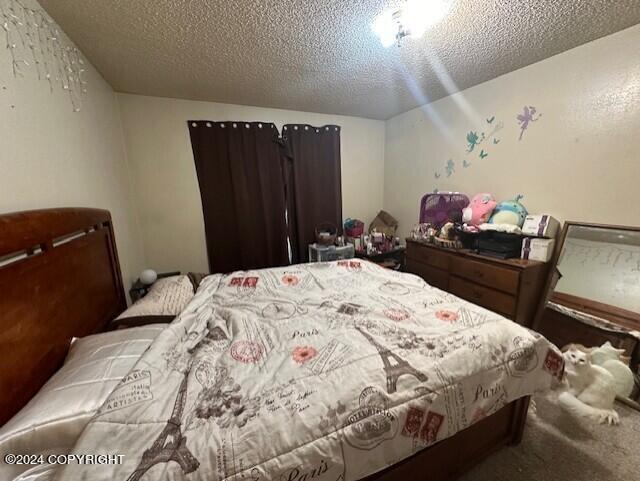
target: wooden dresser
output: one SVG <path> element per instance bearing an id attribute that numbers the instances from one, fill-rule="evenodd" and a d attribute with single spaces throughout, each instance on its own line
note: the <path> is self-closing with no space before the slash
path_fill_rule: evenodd
<path id="1" fill-rule="evenodd" d="M 407 239 L 406 262 L 406 271 L 420 276 L 429 284 L 503 315 L 527 327 L 531 327 L 545 283 L 549 264 L 536 261 L 527 261 L 519 259 L 497 259 L 480 255 L 464 249 L 458 250 L 448 249 Z"/>

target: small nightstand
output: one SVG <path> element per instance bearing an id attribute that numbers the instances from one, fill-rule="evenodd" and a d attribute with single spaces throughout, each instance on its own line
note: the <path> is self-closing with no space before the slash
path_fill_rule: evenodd
<path id="1" fill-rule="evenodd" d="M 405 246 L 399 246 L 386 252 L 368 255 L 363 251 L 356 251 L 356 257 L 368 260 L 383 267 L 401 271 L 404 270 L 405 256 Z"/>
<path id="2" fill-rule="evenodd" d="M 132 304 L 146 295 L 153 284 L 144 284 L 138 278 L 133 284 L 129 292 Z M 180 271 L 160 273 L 157 276 L 158 279 L 163 278 L 180 275 Z"/>
<path id="3" fill-rule="evenodd" d="M 325 262 L 346 259 L 354 258 L 354 247 L 350 244 L 343 246 L 333 246 L 335 245 L 325 246 L 316 243 L 308 245 L 308 252 L 309 262 Z"/>

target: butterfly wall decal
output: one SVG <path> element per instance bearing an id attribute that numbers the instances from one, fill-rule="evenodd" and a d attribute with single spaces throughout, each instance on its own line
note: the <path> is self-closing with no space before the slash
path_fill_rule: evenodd
<path id="1" fill-rule="evenodd" d="M 448 178 L 449 177 L 455 172 L 455 162 L 451 159 L 449 159 L 446 164 L 445 169 Z"/>

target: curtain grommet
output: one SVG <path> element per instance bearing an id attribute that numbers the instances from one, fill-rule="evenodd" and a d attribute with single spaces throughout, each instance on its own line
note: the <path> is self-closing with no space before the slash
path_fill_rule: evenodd
<path id="1" fill-rule="evenodd" d="M 220 124 L 221 128 L 225 128 L 225 124 L 223 123 Z"/>
<path id="2" fill-rule="evenodd" d="M 197 122 L 192 122 L 192 127 L 197 127 Z"/>
<path id="3" fill-rule="evenodd" d="M 212 126 L 211 122 L 208 122 L 207 121 L 206 126 L 210 128 L 211 126 L 212 128 Z"/>
<path id="4" fill-rule="evenodd" d="M 233 128 L 237 128 L 237 124 L 235 123 L 232 124 Z"/>

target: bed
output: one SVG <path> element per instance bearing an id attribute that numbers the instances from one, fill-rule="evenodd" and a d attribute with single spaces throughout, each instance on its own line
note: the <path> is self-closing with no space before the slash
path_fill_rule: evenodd
<path id="1" fill-rule="evenodd" d="M 208 276 L 179 318 L 162 330 L 82 432 L 74 453 L 125 454 L 120 462 L 106 466 L 89 464 L 62 466 L 55 479 L 239 479 L 330 480 L 452 479 L 497 449 L 520 441 L 530 393 L 548 388 L 562 376 L 562 357 L 544 338 L 486 310 L 431 287 L 415 276 L 386 270 L 365 261 L 353 260 Z M 9 395 L 2 391 L 3 422 L 24 405 L 63 362 L 70 337 L 100 332 L 125 306 L 109 212 L 85 209 L 58 209 L 0 216 L 0 257 L 21 252 L 23 258 L 0 268 L 0 287 L 10 294 L 2 297 L 0 345 L 10 362 L 0 367 L 2 386 L 11 386 Z"/>

